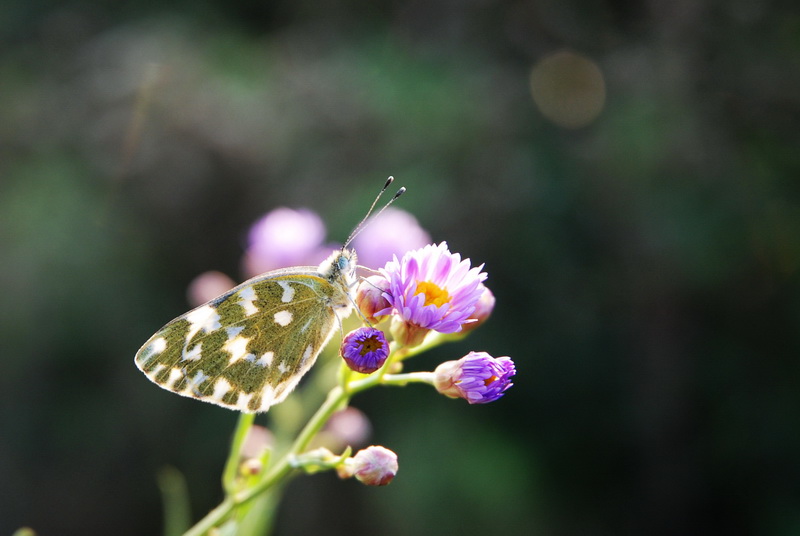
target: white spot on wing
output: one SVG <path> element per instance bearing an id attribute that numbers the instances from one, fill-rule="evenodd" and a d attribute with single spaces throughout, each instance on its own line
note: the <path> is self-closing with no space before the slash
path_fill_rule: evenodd
<path id="1" fill-rule="evenodd" d="M 182 370 L 174 366 L 170 371 L 167 381 L 162 385 L 166 388 L 172 390 L 174 385 L 179 379 L 183 377 L 184 373 Z"/>
<path id="2" fill-rule="evenodd" d="M 258 312 L 258 308 L 255 306 L 254 302 L 257 298 L 254 290 L 252 286 L 248 286 L 239 291 L 240 298 L 238 303 L 244 310 L 246 316 L 249 316 Z"/>
<path id="3" fill-rule="evenodd" d="M 262 391 L 261 396 L 261 400 L 260 411 L 267 411 L 272 404 L 275 396 L 273 388 L 269 385 L 265 385 Z"/>
<path id="4" fill-rule="evenodd" d="M 166 349 L 167 343 L 166 339 L 162 337 L 158 337 L 152 341 L 149 345 L 144 348 L 137 357 L 138 361 L 142 363 L 146 363 L 148 361 L 153 357 L 161 353 Z"/>
<path id="5" fill-rule="evenodd" d="M 150 347 L 151 351 L 154 355 L 160 354 L 162 352 L 166 349 L 167 343 L 166 339 L 162 337 L 159 337 L 152 342 Z"/>
<path id="6" fill-rule="evenodd" d="M 282 362 L 278 364 L 278 369 L 281 374 L 285 374 L 288 370 L 288 367 Z"/>
<path id="7" fill-rule="evenodd" d="M 162 363 L 158 363 L 148 375 L 153 381 L 157 381 L 155 380 L 157 376 L 162 370 L 166 368 L 164 364 Z"/>
<path id="8" fill-rule="evenodd" d="M 251 411 L 248 406 L 250 401 L 254 395 L 253 393 L 248 393 L 240 392 L 237 399 L 235 406 L 240 409 L 244 411 Z"/>
<path id="9" fill-rule="evenodd" d="M 229 361 L 230 366 L 240 360 L 245 359 L 250 355 L 247 351 L 247 346 L 251 339 L 241 336 L 237 336 L 227 340 L 223 345 L 221 349 L 231 354 Z"/>
<path id="10" fill-rule="evenodd" d="M 210 396 L 213 400 L 221 401 L 224 395 L 228 393 L 232 389 L 232 385 L 224 378 L 218 378 L 214 384 L 213 392 Z"/>
<path id="11" fill-rule="evenodd" d="M 256 364 L 260 365 L 265 368 L 270 366 L 274 357 L 274 352 L 268 351 L 261 356 L 256 363 Z"/>
<path id="12" fill-rule="evenodd" d="M 185 316 L 190 325 L 186 337 L 186 341 L 189 341 L 201 330 L 207 333 L 220 328 L 221 326 L 219 322 L 220 317 L 216 310 L 211 305 L 204 305 L 192 311 Z"/>
<path id="13" fill-rule="evenodd" d="M 294 297 L 295 293 L 295 289 L 291 287 L 289 283 L 284 281 L 279 281 L 277 282 L 283 289 L 283 293 L 281 299 L 282 303 L 287 303 L 291 302 Z"/>
<path id="14" fill-rule="evenodd" d="M 284 327 L 288 325 L 292 322 L 293 316 L 291 312 L 287 310 L 283 310 L 274 314 L 274 319 L 277 324 Z"/>
<path id="15" fill-rule="evenodd" d="M 229 338 L 233 338 L 243 331 L 244 327 L 245 326 L 237 326 L 235 327 L 230 327 L 226 328 L 226 333 Z"/>
<path id="16" fill-rule="evenodd" d="M 200 342 L 190 349 L 184 348 L 182 355 L 182 360 L 186 360 L 195 361 L 200 359 L 201 355 L 202 348 Z"/>
<path id="17" fill-rule="evenodd" d="M 303 353 L 302 360 L 304 364 L 312 355 L 313 351 L 313 347 L 312 345 L 308 345 Z"/>
<path id="18" fill-rule="evenodd" d="M 206 375 L 199 369 L 192 378 L 188 380 L 184 392 L 193 396 L 201 396 L 199 389 L 200 384 L 201 384 L 210 378 Z"/>

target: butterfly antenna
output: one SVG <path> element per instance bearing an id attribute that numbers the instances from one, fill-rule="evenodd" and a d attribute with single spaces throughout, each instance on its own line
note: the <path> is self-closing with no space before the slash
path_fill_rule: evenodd
<path id="1" fill-rule="evenodd" d="M 392 183 L 395 179 L 390 175 L 364 217 L 351 233 L 343 245 L 343 249 L 347 247 L 352 241 L 364 228 L 380 198 Z M 406 191 L 406 187 L 401 187 L 395 194 L 378 212 L 374 214 L 374 218 L 378 216 Z"/>

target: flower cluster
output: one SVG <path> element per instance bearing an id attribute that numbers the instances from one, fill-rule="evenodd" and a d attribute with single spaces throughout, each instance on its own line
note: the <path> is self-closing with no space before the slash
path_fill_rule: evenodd
<path id="1" fill-rule="evenodd" d="M 381 275 L 368 278 L 360 285 L 356 300 L 364 315 L 372 321 L 379 321 L 388 316 L 392 317 L 391 331 L 395 340 L 411 348 L 421 343 L 429 332 L 433 331 L 444 334 L 460 332 L 467 325 L 485 320 L 490 313 L 494 299 L 483 283 L 487 275 L 481 271 L 482 266 L 472 267 L 470 261 L 450 252 L 446 242 L 406 252 L 400 260 L 396 255 L 379 271 Z"/>
<path id="2" fill-rule="evenodd" d="M 380 275 L 368 277 L 362 281 L 356 296 L 356 302 L 364 318 L 377 325 L 388 319 L 393 340 L 401 347 L 413 348 L 421 344 L 431 332 L 446 334 L 472 331 L 489 317 L 495 305 L 495 297 L 484 284 L 487 275 L 482 270 L 483 266 L 472 267 L 469 259 L 462 260 L 461 256 L 450 252 L 446 242 L 406 252 L 399 260 L 396 255 L 379 271 Z M 494 358 L 485 352 L 472 352 L 460 359 L 443 363 L 426 379 L 441 393 L 451 398 L 463 398 L 471 404 L 483 404 L 499 399 L 512 384 L 510 379 L 516 372 L 514 364 L 509 357 Z M 390 355 L 384 334 L 377 328 L 370 326 L 357 329 L 344 338 L 341 353 L 350 369 L 367 374 L 379 369 Z"/>
<path id="3" fill-rule="evenodd" d="M 517 369 L 509 356 L 495 358 L 485 352 L 470 352 L 462 358 L 442 363 L 432 371 L 404 372 L 405 361 L 439 344 L 462 337 L 484 323 L 494 310 L 495 297 L 484 284 L 487 278 L 482 265 L 473 266 L 470 260 L 450 251 L 446 242 L 431 245 L 429 236 L 410 214 L 392 208 L 381 211 L 367 227 L 360 228 L 352 242 L 365 266 L 358 267 L 373 274 L 362 279 L 351 299 L 365 325 L 345 335 L 339 350 L 343 363 L 336 384 L 293 441 L 287 434 L 291 426 L 276 427 L 275 433 L 254 424 L 254 413 L 241 413 L 222 480 L 226 500 L 197 523 L 187 534 L 204 534 L 224 530 L 239 534 L 239 526 L 255 527 L 269 518 L 245 503 L 280 484 L 297 469 L 310 473 L 335 470 L 341 478 L 352 478 L 370 486 L 386 486 L 398 472 L 398 455 L 383 446 L 371 445 L 352 454 L 354 448 L 368 443 L 371 427 L 366 415 L 349 404 L 354 395 L 380 385 L 404 386 L 413 382 L 427 384 L 446 397 L 464 399 L 470 404 L 486 404 L 500 399 L 511 386 Z M 312 210 L 279 208 L 262 217 L 251 229 L 243 266 L 252 275 L 286 267 L 319 265 L 337 246 L 325 243 L 325 225 Z M 301 343 L 275 346 L 273 332 L 258 327 L 264 317 L 248 316 L 269 348 L 298 348 L 301 352 L 280 356 L 280 361 L 267 370 L 285 372 L 287 366 L 308 358 L 313 347 L 309 329 L 318 315 L 307 315 L 310 320 L 290 325 L 291 331 L 277 330 L 282 336 Z M 209 271 L 195 279 L 189 290 L 190 298 L 196 306 L 235 286 L 226 275 Z M 294 288 L 289 286 L 272 298 L 277 308 L 268 309 L 279 319 L 293 311 L 304 312 L 302 302 L 293 302 Z M 244 292 L 253 288 L 243 285 L 240 302 L 250 316 L 250 300 L 265 298 Z M 278 422 L 305 406 L 302 397 L 297 407 L 282 406 L 287 412 L 275 416 Z M 232 334 L 229 327 L 226 349 L 250 340 Z M 258 359 L 271 363 L 276 357 L 271 349 Z M 226 384 L 228 380 L 215 382 L 212 397 Z M 231 362 L 238 360 L 240 350 L 231 350 Z M 323 301 L 307 305 L 327 307 Z M 258 513 L 258 518 L 248 517 L 249 512 Z M 238 398 L 252 396 L 240 391 Z"/>

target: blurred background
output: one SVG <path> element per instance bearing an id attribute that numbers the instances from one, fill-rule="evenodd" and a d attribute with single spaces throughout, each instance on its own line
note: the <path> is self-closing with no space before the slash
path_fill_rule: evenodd
<path id="1" fill-rule="evenodd" d="M 0 8 L 0 464 L 0 534 L 28 524 L 42 534 L 160 534 L 163 514 L 155 475 L 169 465 L 186 475 L 195 520 L 221 500 L 219 478 L 236 414 L 159 390 L 132 363 L 135 351 L 156 329 L 188 308 L 186 289 L 193 277 L 212 268 L 239 280 L 248 227 L 276 206 L 307 207 L 324 216 L 330 241 L 344 240 L 389 174 L 409 190 L 397 205 L 414 214 L 431 236 L 485 267 L 498 302 L 492 320 L 467 338 L 413 361 L 412 369 L 424 370 L 474 349 L 512 357 L 518 366 L 515 385 L 501 401 L 472 407 L 419 386 L 368 392 L 354 401 L 372 420 L 372 439 L 398 452 L 401 470 L 390 487 L 373 490 L 325 473 L 294 480 L 278 520 L 278 534 L 389 535 L 512 534 L 800 534 L 800 181 L 800 12 L 792 2 L 720 0 L 662 2 L 492 1 L 343 2 L 215 0 L 120 3 L 5 0 Z"/>

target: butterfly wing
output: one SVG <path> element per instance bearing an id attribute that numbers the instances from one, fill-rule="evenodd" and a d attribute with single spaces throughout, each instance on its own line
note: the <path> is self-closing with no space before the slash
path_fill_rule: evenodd
<path id="1" fill-rule="evenodd" d="M 350 313 L 350 300 L 344 287 L 323 277 L 319 273 L 289 269 L 266 274 L 250 280 L 215 299 L 171 321 L 146 342 L 136 355 L 135 363 L 154 383 L 176 393 L 245 412 L 260 412 L 283 400 L 313 364 L 338 325 L 337 312 L 343 317 Z"/>

